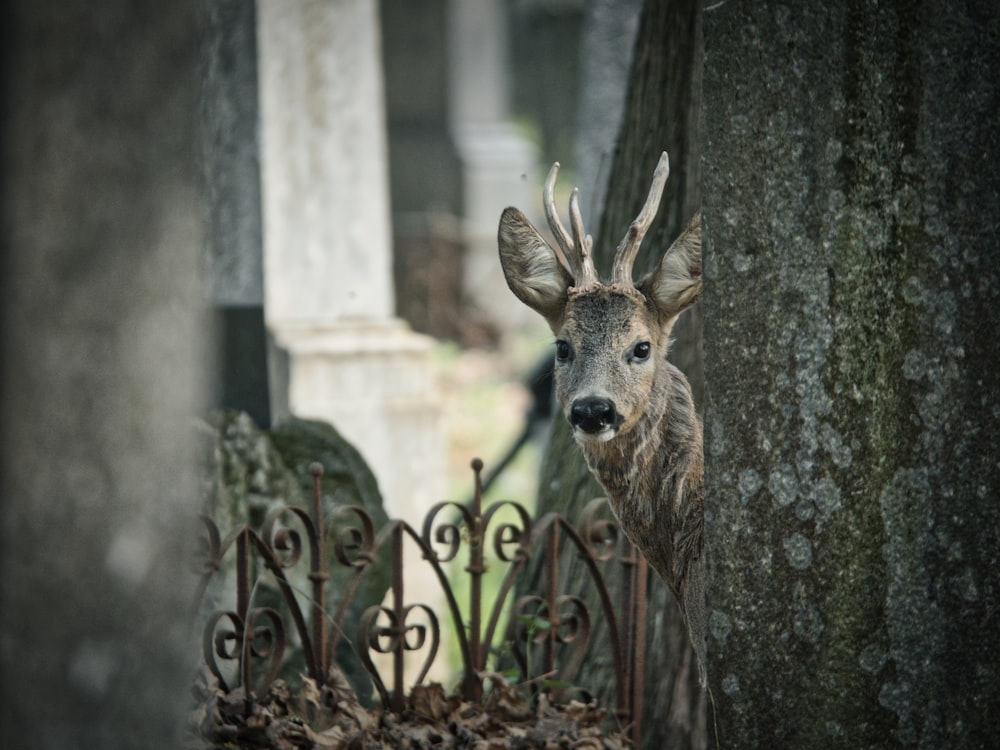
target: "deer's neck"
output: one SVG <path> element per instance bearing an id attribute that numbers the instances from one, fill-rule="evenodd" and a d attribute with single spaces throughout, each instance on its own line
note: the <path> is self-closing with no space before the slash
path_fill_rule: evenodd
<path id="1" fill-rule="evenodd" d="M 591 470 L 607 492 L 615 512 L 624 526 L 635 524 L 647 525 L 652 523 L 653 516 L 664 514 L 672 518 L 677 512 L 687 485 L 694 481 L 701 482 L 702 448 L 702 432 L 688 382 L 676 368 L 667 364 L 653 391 L 643 417 L 631 430 L 604 443 L 583 444 L 584 453 Z"/>

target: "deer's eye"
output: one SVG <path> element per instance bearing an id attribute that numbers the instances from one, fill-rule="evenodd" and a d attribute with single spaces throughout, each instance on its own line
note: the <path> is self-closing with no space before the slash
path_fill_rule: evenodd
<path id="1" fill-rule="evenodd" d="M 570 344 L 563 340 L 556 340 L 556 357 L 557 361 L 564 362 L 570 358 L 571 352 Z"/>
<path id="2" fill-rule="evenodd" d="M 632 361 L 638 363 L 645 362 L 649 357 L 651 353 L 651 344 L 648 342 L 640 342 L 635 345 L 632 352 Z"/>

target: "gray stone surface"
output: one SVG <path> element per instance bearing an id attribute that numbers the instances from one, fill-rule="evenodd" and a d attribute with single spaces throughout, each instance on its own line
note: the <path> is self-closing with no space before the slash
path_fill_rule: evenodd
<path id="1" fill-rule="evenodd" d="M 431 212 L 454 216 L 460 215 L 462 208 L 462 183 L 460 162 L 450 132 L 449 109 L 454 95 L 448 87 L 456 67 L 449 49 L 449 3 L 443 1 L 415 3 L 404 0 L 383 0 L 379 5 L 382 39 L 382 62 L 385 73 L 385 90 L 389 151 L 389 175 L 394 232 L 398 235 L 415 232 L 406 225 L 406 218 Z"/>
<path id="2" fill-rule="evenodd" d="M 997 744 L 1000 662 L 994 642 L 1000 595 L 1000 472 L 994 447 L 999 428 L 998 264 L 1000 193 L 992 165 L 1000 158 L 996 120 L 1000 99 L 996 78 L 1000 13 L 994 3 L 950 2 L 903 6 L 836 2 L 758 6 L 722 2 L 705 11 L 704 131 L 705 301 L 707 535 L 710 558 L 710 678 L 722 747 L 858 748 L 863 747 L 980 748 Z"/>
<path id="3" fill-rule="evenodd" d="M 344 318 L 388 319 L 393 313 L 390 218 L 387 183 L 385 117 L 377 5 L 373 0 L 263 0 L 257 4 L 257 22 L 264 259 L 264 296 L 267 325 L 280 343 L 286 330 L 314 326 L 331 327 Z"/>
<path id="4" fill-rule="evenodd" d="M 531 313 L 510 296 L 496 264 L 496 232 L 498 216 L 507 205 L 535 205 L 535 170 L 538 158 L 534 143 L 524 132 L 523 124 L 513 121 L 512 96 L 524 87 L 514 71 L 517 66 L 518 31 L 511 28 L 509 12 L 514 5 L 500 0 L 470 0 L 448 3 L 449 123 L 461 161 L 461 236 L 463 244 L 462 291 L 465 299 L 487 322 L 506 330 L 523 328 Z M 558 50 L 549 50 L 548 62 L 535 68 L 537 78 L 559 66 L 553 63 L 561 58 Z"/>
<path id="5" fill-rule="evenodd" d="M 202 55 L 202 161 L 207 199 L 203 204 L 208 215 L 206 223 L 208 245 L 206 278 L 211 285 L 211 299 L 218 306 L 261 306 L 264 302 L 258 119 L 259 115 L 255 4 L 237 0 L 214 0 L 204 4 L 205 34 Z"/>

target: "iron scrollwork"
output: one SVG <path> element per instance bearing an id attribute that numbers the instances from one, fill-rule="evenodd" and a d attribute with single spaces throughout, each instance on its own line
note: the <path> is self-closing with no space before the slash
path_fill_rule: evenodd
<path id="1" fill-rule="evenodd" d="M 315 466 L 312 509 L 284 505 L 268 515 L 259 534 L 245 526 L 224 541 L 214 523 L 205 517 L 197 601 L 203 599 L 209 580 L 226 568 L 224 561 L 233 556 L 237 592 L 235 605 L 208 614 L 203 631 L 204 662 L 225 690 L 241 686 L 249 693 L 263 691 L 277 678 L 293 631 L 295 647 L 303 650 L 308 675 L 322 688 L 330 676 L 337 645 L 347 632 L 355 634 L 349 644 L 370 677 L 381 702 L 391 710 L 400 710 L 406 690 L 403 667 L 407 660 L 420 659 L 414 684 L 422 684 L 440 653 L 446 624 L 456 643 L 461 662 L 459 692 L 466 701 L 483 699 L 483 679 L 501 634 L 511 646 L 525 682 L 558 673 L 557 685 L 568 692 L 592 644 L 595 616 L 605 620 L 617 669 L 618 715 L 628 717 L 631 691 L 625 675 L 633 636 L 619 627 L 620 609 L 613 603 L 603 572 L 608 563 L 619 558 L 628 568 L 635 560 L 608 514 L 605 499 L 588 504 L 577 527 L 553 513 L 535 521 L 523 505 L 505 499 L 482 508 L 481 461 L 473 461 L 475 493 L 468 506 L 448 501 L 436 504 L 425 516 L 419 533 L 403 521 L 392 521 L 377 532 L 370 516 L 359 506 L 336 506 L 325 520 L 320 495 L 321 467 Z M 425 603 L 408 602 L 403 577 L 403 546 L 414 545 L 443 592 L 444 613 Z M 363 578 L 382 555 L 390 558 L 392 574 L 386 601 L 367 603 L 354 628 L 345 619 Z M 596 590 L 599 613 L 592 612 L 582 597 L 563 590 L 558 567 L 559 552 L 566 544 L 574 549 Z M 514 597 L 517 581 L 531 559 L 540 561 L 544 571 L 543 591 Z M 253 601 L 260 576 L 270 576 L 270 589 L 280 592 L 281 609 Z M 489 603 L 482 590 L 489 559 L 507 567 Z M 468 595 L 464 613 L 450 582 L 460 561 L 468 578 Z M 338 591 L 328 592 L 331 565 L 340 565 L 349 575 L 339 578 Z M 332 614 L 327 608 L 327 595 L 337 595 L 337 606 Z M 627 631 L 645 613 L 627 616 Z M 644 602 L 630 601 L 621 611 L 644 607 Z"/>

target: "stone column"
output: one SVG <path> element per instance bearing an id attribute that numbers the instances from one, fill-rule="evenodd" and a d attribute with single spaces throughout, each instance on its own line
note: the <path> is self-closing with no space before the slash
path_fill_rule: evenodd
<path id="1" fill-rule="evenodd" d="M 415 522 L 430 504 L 440 499 L 444 485 L 444 440 L 429 362 L 430 339 L 414 334 L 393 313 L 385 128 L 377 6 L 373 0 L 263 0 L 258 5 L 258 18 L 264 241 L 265 310 L 268 327 L 287 355 L 287 406 L 294 415 L 329 420 L 361 451 L 378 479 L 389 515 Z"/>
<path id="2" fill-rule="evenodd" d="M 542 211 L 535 165 L 537 156 L 531 144 L 519 134 L 509 118 L 508 72 L 505 7 L 501 0 L 461 0 L 450 4 L 451 110 L 450 117 L 457 147 L 463 163 L 463 230 L 466 244 L 465 291 L 490 316 L 508 325 L 519 322 L 534 325 L 538 318 L 510 294 L 500 272 L 497 258 L 496 235 L 500 214 L 507 205 L 516 205 L 533 217 Z"/>
<path id="3" fill-rule="evenodd" d="M 206 22 L 203 64 L 202 131 L 208 241 L 206 274 L 215 315 L 218 382 L 213 392 L 212 406 L 246 411 L 262 429 L 271 426 L 268 368 L 268 342 L 264 324 L 263 270 L 258 127 L 259 122 L 255 3 L 244 0 L 213 0 L 205 4 L 203 11 Z"/>
<path id="4" fill-rule="evenodd" d="M 706 538 L 709 566 L 711 720 L 721 748 L 979 748 L 995 746 L 1000 726 L 1000 651 L 996 647 L 1000 589 L 1000 467 L 996 445 L 1000 429 L 1000 263 L 1000 192 L 994 167 L 1000 160 L 1000 87 L 996 78 L 1000 5 L 959 1 L 906 4 L 833 1 L 822 5 L 717 3 L 705 10 L 704 144 L 706 447 Z"/>
<path id="5" fill-rule="evenodd" d="M 198 498 L 192 442 L 194 420 L 204 409 L 206 308 L 202 303 L 199 175 L 197 159 L 199 21 L 196 2 L 157 3 L 129 0 L 40 2 L 21 0 L 5 4 L 0 32 L 0 94 L 4 119 L 0 135 L 0 242 L 4 249 L 0 274 L 0 384 L 0 674 L 0 746 L 7 748 L 128 748 L 179 747 L 199 648 L 190 636 L 191 553 Z"/>
<path id="6" fill-rule="evenodd" d="M 392 213 L 396 314 L 406 319 L 415 329 L 441 338 L 461 340 L 469 334 L 470 315 L 463 315 L 462 282 L 463 249 L 460 222 L 462 198 L 461 166 L 449 126 L 447 103 L 449 99 L 448 0 L 383 0 L 379 1 L 383 48 L 390 169 L 389 174 Z"/>

